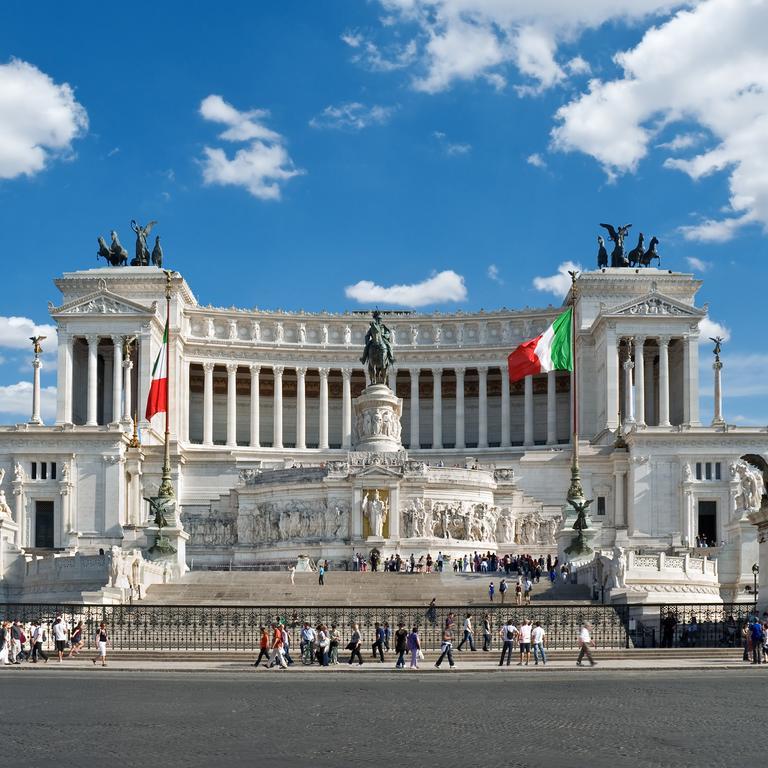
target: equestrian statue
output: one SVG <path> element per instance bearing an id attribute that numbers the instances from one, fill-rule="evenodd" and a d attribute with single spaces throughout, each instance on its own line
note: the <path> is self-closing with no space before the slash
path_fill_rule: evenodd
<path id="1" fill-rule="evenodd" d="M 363 365 L 367 364 L 368 371 L 371 384 L 386 384 L 388 367 L 394 364 L 395 360 L 392 349 L 392 333 L 382 321 L 380 312 L 376 309 L 373 313 L 371 322 L 365 338 L 365 349 L 360 361 Z"/>

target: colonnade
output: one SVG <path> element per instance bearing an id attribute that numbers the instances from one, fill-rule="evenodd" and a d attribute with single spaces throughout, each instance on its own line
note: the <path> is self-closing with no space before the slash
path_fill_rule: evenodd
<path id="1" fill-rule="evenodd" d="M 455 429 L 454 448 L 463 449 L 467 447 L 466 423 L 467 397 L 465 382 L 467 367 L 437 367 L 408 367 L 389 372 L 390 389 L 411 394 L 404 398 L 410 426 L 404 441 L 412 448 L 426 444 L 433 449 L 443 449 L 445 441 L 443 417 L 450 407 L 443 399 L 444 374 L 453 373 L 456 382 L 454 403 Z M 214 446 L 214 369 L 226 369 L 226 446 L 237 447 L 238 429 L 237 381 L 246 372 L 250 380 L 248 446 L 255 448 L 262 447 L 260 439 L 261 394 L 260 387 L 262 376 L 271 374 L 273 385 L 271 411 L 273 415 L 271 448 L 284 448 L 284 380 L 286 365 L 264 366 L 260 364 L 216 363 L 208 360 L 191 364 L 201 365 L 203 373 L 202 400 L 202 445 Z M 329 449 L 329 376 L 332 371 L 341 373 L 341 449 L 350 449 L 352 444 L 352 378 L 356 372 L 361 383 L 360 369 L 298 366 L 288 366 L 295 374 L 295 441 L 291 447 L 302 449 L 307 448 L 307 373 L 312 372 L 314 385 L 319 377 L 317 424 L 312 424 L 312 432 L 318 436 L 317 447 L 321 450 Z M 477 395 L 477 449 L 489 448 L 488 366 L 470 366 L 477 371 L 478 388 Z M 500 447 L 512 446 L 510 383 L 505 366 L 490 366 L 501 372 Z M 546 444 L 558 444 L 556 372 L 546 374 Z M 523 390 L 523 433 L 516 442 L 526 446 L 534 446 L 534 393 L 533 376 L 525 379 Z M 425 372 L 431 376 L 433 386 L 431 404 L 432 436 L 423 434 L 420 418 L 423 405 L 419 386 Z M 182 375 L 182 381 L 190 382 L 189 360 Z M 405 370 L 409 378 L 409 384 L 396 377 Z M 189 414 L 184 419 L 189 440 Z"/>

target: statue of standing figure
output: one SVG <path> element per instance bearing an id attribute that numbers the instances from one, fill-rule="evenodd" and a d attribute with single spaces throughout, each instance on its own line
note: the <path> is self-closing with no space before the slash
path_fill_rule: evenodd
<path id="1" fill-rule="evenodd" d="M 371 536 L 379 538 L 383 537 L 383 531 L 387 516 L 387 506 L 385 501 L 380 498 L 379 489 L 373 491 L 373 496 L 371 499 L 365 492 L 362 502 L 361 507 L 363 514 L 369 522 L 370 534 Z"/>
<path id="2" fill-rule="evenodd" d="M 136 234 L 135 257 L 131 262 L 131 266 L 148 266 L 150 262 L 150 253 L 147 244 L 147 239 L 152 229 L 157 222 L 153 220 L 143 227 L 134 220 L 131 220 L 131 228 Z"/>
<path id="3" fill-rule="evenodd" d="M 613 225 L 602 223 L 599 225 L 607 230 L 610 238 L 614 243 L 614 248 L 611 254 L 611 267 L 613 268 L 629 266 L 629 262 L 624 253 L 624 240 L 633 224 L 620 225 L 615 229 Z"/>

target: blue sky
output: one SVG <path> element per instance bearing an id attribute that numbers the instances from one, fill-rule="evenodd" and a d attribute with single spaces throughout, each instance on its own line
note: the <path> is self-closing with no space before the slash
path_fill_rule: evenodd
<path id="1" fill-rule="evenodd" d="M 399 301 L 448 311 L 558 303 L 560 296 L 534 287 L 568 261 L 593 267 L 600 221 L 633 221 L 636 231 L 659 236 L 664 267 L 694 272 L 706 280 L 698 301 L 710 303 L 711 321 L 726 327 L 726 415 L 730 421 L 768 424 L 768 351 L 753 324 L 768 274 L 764 233 L 768 218 L 768 47 L 760 31 L 768 27 L 767 0 L 592 0 L 584 10 L 568 0 L 324 0 L 311 3 L 285 0 L 247 4 L 164 4 L 100 5 L 98 13 L 76 14 L 59 3 L 4 2 L 0 14 L 0 236 L 5 288 L 0 313 L 0 422 L 28 418 L 29 329 L 48 322 L 46 302 L 59 300 L 51 279 L 64 270 L 95 267 L 96 237 L 115 227 L 130 251 L 130 220 L 158 220 L 168 266 L 182 272 L 203 304 L 339 310 Z M 48 354 L 44 386 L 55 385 L 55 361 Z M 44 399 L 50 416 L 52 389 Z"/>

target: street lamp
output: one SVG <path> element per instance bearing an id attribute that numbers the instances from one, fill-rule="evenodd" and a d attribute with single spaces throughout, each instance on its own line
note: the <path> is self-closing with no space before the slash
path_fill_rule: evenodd
<path id="1" fill-rule="evenodd" d="M 754 584 L 753 589 L 755 606 L 757 605 L 758 587 L 758 577 L 760 569 L 758 563 L 753 564 L 752 569 Z"/>

